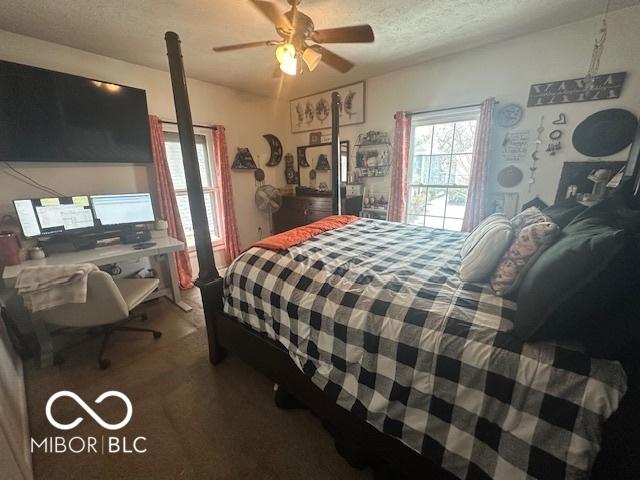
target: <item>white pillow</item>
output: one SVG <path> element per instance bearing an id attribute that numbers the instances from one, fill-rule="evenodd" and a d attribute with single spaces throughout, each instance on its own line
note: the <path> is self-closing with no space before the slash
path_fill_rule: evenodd
<path id="1" fill-rule="evenodd" d="M 461 247 L 460 255 L 464 258 L 486 232 L 492 224 L 498 221 L 508 219 L 503 213 L 495 213 L 485 218 L 479 225 L 477 225 L 471 232 Z"/>
<path id="2" fill-rule="evenodd" d="M 504 215 L 492 215 L 483 222 L 479 227 L 475 229 L 465 242 L 461 251 L 462 260 L 459 273 L 462 281 L 469 282 L 482 282 L 487 280 L 494 271 L 506 251 L 511 245 L 514 233 L 512 225 Z"/>

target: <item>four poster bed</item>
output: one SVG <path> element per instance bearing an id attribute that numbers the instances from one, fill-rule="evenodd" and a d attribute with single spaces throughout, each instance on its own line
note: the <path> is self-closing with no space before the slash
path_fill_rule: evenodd
<path id="1" fill-rule="evenodd" d="M 215 266 L 206 220 L 182 61 L 178 36 L 169 32 L 166 37 L 180 135 L 196 237 L 200 275 L 197 284 L 202 293 L 211 362 L 218 366 L 227 354 L 236 355 L 278 384 L 276 403 L 283 408 L 299 403 L 314 413 L 334 436 L 337 449 L 355 466 L 372 465 L 377 470 L 411 478 L 587 478 L 593 464 L 592 475 L 598 478 L 632 478 L 638 457 L 636 367 L 592 358 L 575 347 L 557 342 L 524 343 L 509 332 L 516 306 L 513 301 L 493 295 L 488 288 L 459 281 L 459 250 L 466 234 L 353 218 L 337 229 L 329 229 L 283 251 L 253 246 L 236 259 L 222 279 Z M 339 94 L 332 94 L 332 172 L 339 172 Z M 339 177 L 333 175 L 333 212 L 340 214 Z"/>

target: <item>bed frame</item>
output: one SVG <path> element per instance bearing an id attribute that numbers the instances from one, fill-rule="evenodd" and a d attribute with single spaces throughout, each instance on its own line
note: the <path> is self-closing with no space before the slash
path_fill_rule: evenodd
<path id="1" fill-rule="evenodd" d="M 284 347 L 236 320 L 223 312 L 223 281 L 216 267 L 209 232 L 196 152 L 194 135 L 179 37 L 173 31 L 165 34 L 179 133 L 191 210 L 194 219 L 194 231 L 200 273 L 196 283 L 201 292 L 208 339 L 210 363 L 219 366 L 227 354 L 233 354 L 260 371 L 278 385 L 275 402 L 281 408 L 305 407 L 319 418 L 326 429 L 334 436 L 336 448 L 352 466 L 359 468 L 372 466 L 379 478 L 417 478 L 450 479 L 455 477 L 394 438 L 379 431 L 363 420 L 339 406 L 322 391 L 295 365 Z M 634 478 L 640 471 L 640 408 L 639 367 L 635 365 L 625 365 L 629 380 L 630 388 L 619 409 L 605 425 L 601 451 L 594 466 L 592 479 Z M 338 214 L 341 210 L 339 191 L 339 111 L 341 100 L 338 93 L 332 93 L 332 170 L 337 173 L 332 177 L 333 211 Z M 637 159 L 640 146 L 640 128 L 632 149 L 629 165 L 633 167 L 635 188 L 632 203 L 640 205 L 640 178 Z"/>

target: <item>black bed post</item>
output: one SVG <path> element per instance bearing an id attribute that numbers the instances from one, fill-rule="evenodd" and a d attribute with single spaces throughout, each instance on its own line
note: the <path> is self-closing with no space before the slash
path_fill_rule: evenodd
<path id="1" fill-rule="evenodd" d="M 173 32 L 166 32 L 165 37 L 172 86 L 183 162 L 188 191 L 188 198 L 192 217 L 199 269 L 199 276 L 195 283 L 201 292 L 203 307 L 208 333 L 210 361 L 214 364 L 220 363 L 224 356 L 224 350 L 217 342 L 216 315 L 222 312 L 222 280 L 216 267 L 208 223 L 198 162 L 191 114 L 179 36 Z"/>
<path id="2" fill-rule="evenodd" d="M 332 144 L 331 148 L 332 160 L 331 166 L 333 171 L 332 178 L 332 209 L 334 214 L 340 215 L 342 211 L 341 199 L 340 158 L 339 117 L 340 116 L 341 98 L 339 92 L 332 92 L 332 99 L 331 109 L 332 121 Z"/>
<path id="3" fill-rule="evenodd" d="M 630 200 L 631 208 L 640 209 L 640 125 L 639 123 L 634 140 L 631 147 L 629 157 L 627 163 L 627 168 L 632 171 L 633 179 L 632 195 Z"/>

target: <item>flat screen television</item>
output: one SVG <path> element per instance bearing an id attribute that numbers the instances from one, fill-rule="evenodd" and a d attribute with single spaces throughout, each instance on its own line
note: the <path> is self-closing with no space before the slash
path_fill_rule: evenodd
<path id="1" fill-rule="evenodd" d="M 0 60 L 0 161 L 17 162 L 102 162 L 147 163 L 152 161 L 146 95 L 143 90 Z"/>

